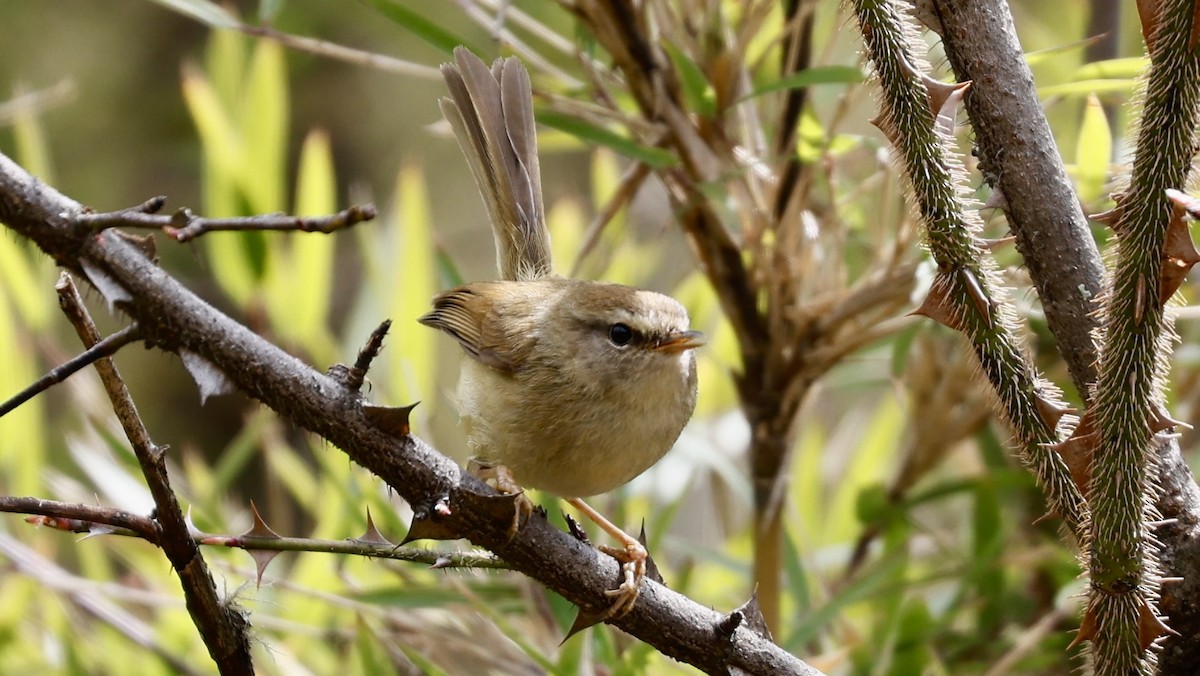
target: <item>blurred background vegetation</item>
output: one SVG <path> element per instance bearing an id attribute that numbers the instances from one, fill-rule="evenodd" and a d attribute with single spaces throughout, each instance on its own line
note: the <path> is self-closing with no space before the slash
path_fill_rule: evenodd
<path id="1" fill-rule="evenodd" d="M 326 58 L 209 26 L 172 9 L 188 1 L 0 0 L 0 149 L 59 190 L 101 212 L 135 205 L 156 194 L 208 216 L 286 211 L 319 215 L 370 199 L 382 208 L 379 220 L 336 235 L 215 234 L 185 246 L 159 241 L 162 265 L 205 298 L 318 368 L 351 359 L 373 326 L 388 316 L 396 323 L 372 376 L 371 400 L 394 406 L 421 400 L 414 430 L 446 454 L 464 460 L 451 399 L 459 350 L 414 321 L 441 287 L 494 275 L 493 250 L 475 185 L 436 108 L 444 87 L 436 73 L 401 75 Z M 854 353 L 821 380 L 801 412 L 786 509 L 783 618 L 775 640 L 820 668 L 835 673 L 1063 673 L 1078 607 L 1077 564 L 1053 522 L 1033 524 L 1045 509 L 1032 480 L 1010 457 L 1006 431 L 989 420 L 990 401 L 956 335 L 928 321 L 897 320 L 886 338 Z M 254 563 L 244 552 L 205 550 L 229 594 L 249 611 L 262 673 L 660 673 L 686 670 L 607 626 L 559 644 L 573 611 L 564 601 L 514 574 L 427 571 L 419 566 L 313 553 L 280 555 L 257 584 Z M 608 225 L 578 274 L 668 291 L 683 301 L 711 342 L 701 353 L 701 397 L 695 418 L 666 460 L 599 506 L 624 525 L 646 520 L 652 551 L 670 586 L 720 610 L 738 606 L 751 594 L 747 428 L 730 375 L 739 359 L 733 336 L 677 228 L 662 187 L 652 178 Z M 173 355 L 129 347 L 116 358 L 157 444 L 170 444 L 174 485 L 201 530 L 227 534 L 250 527 L 249 502 L 282 534 L 340 539 L 362 534 L 368 509 L 390 540 L 402 538 L 409 514 L 372 476 L 239 394 L 200 402 L 194 385 Z M 166 673 L 211 670 L 166 561 L 147 543 L 114 537 L 76 538 L 35 529 L 7 514 L 0 523 L 0 673 Z M 87 371 L 0 420 L 0 491 L 149 512 L 150 499 L 94 375 Z M 1141 62 L 1133 58 L 1086 64 L 1088 2 L 1011 4 L 1059 144 L 1090 212 L 1104 209 Z M 866 122 L 876 114 L 870 86 L 842 81 L 812 88 L 796 152 L 827 167 L 823 199 L 847 233 L 838 252 L 848 269 L 913 226 L 881 134 Z M 486 22 L 471 18 L 475 2 L 248 0 L 224 6 L 253 24 L 266 12 L 275 28 L 435 67 L 449 58 L 446 45 L 464 41 L 487 60 L 501 53 Z M 561 124 L 541 129 L 542 169 L 556 260 L 564 273 L 577 258 L 589 224 L 612 198 L 633 154 L 652 159 L 652 150 Z M 53 303 L 54 266 L 26 244 L 6 235 L 0 243 L 0 397 L 7 397 L 80 348 Z M 837 3 L 819 3 L 813 66 L 858 66 L 859 40 Z M 1042 368 L 1064 388 L 1069 384 L 1014 252 L 1000 252 Z M 1199 374 L 1189 310 L 1184 308 L 1175 376 L 1175 415 L 1190 420 Z M 566 41 L 593 48 L 557 3 L 512 3 Z M 548 48 L 552 68 L 533 66 L 535 91 L 571 97 L 572 58 Z M 1121 16 L 1117 57 L 1142 54 L 1131 5 Z M 109 330 L 120 325 L 93 293 L 94 309 Z M 1004 235 L 1003 216 L 989 212 L 989 236 Z M 766 60 L 759 88 L 768 88 L 776 59 Z M 931 40 L 936 73 L 947 68 Z M 562 509 L 546 497 L 552 519 Z"/>

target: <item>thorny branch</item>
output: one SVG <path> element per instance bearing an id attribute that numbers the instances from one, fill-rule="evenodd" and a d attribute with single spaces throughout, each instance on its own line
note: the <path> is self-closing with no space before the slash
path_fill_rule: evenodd
<path id="1" fill-rule="evenodd" d="M 140 465 L 155 504 L 155 520 L 159 526 L 157 545 L 162 549 L 180 579 L 189 612 L 211 657 L 222 674 L 254 674 L 247 623 L 241 609 L 222 600 L 206 564 L 190 534 L 188 525 L 169 482 L 165 460 L 166 448 L 155 445 L 150 438 L 130 394 L 111 357 L 105 357 L 95 362 L 96 369 Z M 63 272 L 56 287 L 60 305 L 85 345 L 89 347 L 99 342 L 100 336 L 75 286 L 67 274 Z"/>
<path id="2" fill-rule="evenodd" d="M 106 231 L 97 235 L 74 220 L 84 207 L 33 178 L 7 157 L 0 154 L 0 219 L 17 233 L 32 240 L 59 264 L 82 275 L 85 266 L 117 286 L 104 285 L 120 310 L 139 323 L 152 345 L 169 352 L 189 354 L 212 363 L 239 389 L 266 404 L 298 426 L 320 435 L 386 482 L 415 509 L 414 532 L 443 539 L 463 538 L 492 550 L 515 569 L 535 579 L 579 606 L 597 609 L 609 605 L 604 593 L 620 575 L 618 563 L 539 518 L 530 518 L 515 536 L 510 536 L 512 498 L 496 493 L 415 436 L 391 436 L 371 424 L 364 415 L 361 393 L 347 389 L 341 381 L 319 373 L 200 300 L 123 238 Z M 726 617 L 656 583 L 646 581 L 635 609 L 611 623 L 668 655 L 711 673 L 728 673 L 736 668 L 751 673 L 818 673 L 744 622 L 727 635 L 716 636 L 716 627 Z"/>

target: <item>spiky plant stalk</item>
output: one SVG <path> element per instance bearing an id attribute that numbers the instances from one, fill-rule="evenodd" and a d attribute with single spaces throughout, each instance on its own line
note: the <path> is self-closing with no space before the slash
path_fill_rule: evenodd
<path id="1" fill-rule="evenodd" d="M 948 148 L 948 135 L 938 129 L 938 119 L 952 123 L 955 105 L 965 91 L 966 85 L 941 85 L 916 71 L 912 35 L 897 4 L 890 0 L 855 0 L 854 7 L 869 58 L 882 89 L 879 125 L 895 145 L 926 233 L 926 243 L 939 269 L 934 284 L 919 312 L 962 332 L 971 343 L 983 371 L 999 397 L 1001 411 L 1011 425 L 1023 461 L 1032 469 L 1052 508 L 1078 536 L 1086 525 L 1086 506 L 1066 463 L 1050 446 L 1058 441 L 1056 427 L 1063 410 L 1056 388 L 1040 379 L 1021 345 L 1011 305 L 996 278 L 994 264 L 984 251 L 978 235 L 981 226 L 975 213 L 964 208 L 967 200 L 961 187 L 962 168 Z"/>
<path id="2" fill-rule="evenodd" d="M 1195 55 L 1194 1 L 1172 0 L 1161 3 L 1157 16 L 1145 17 L 1151 62 L 1130 185 L 1118 199 L 1115 229 L 1118 241 L 1111 287 L 1105 300 L 1099 378 L 1094 399 L 1098 434 L 1089 494 L 1095 538 L 1088 543 L 1091 592 L 1080 636 L 1093 642 L 1092 653 L 1097 674 L 1124 674 L 1153 669 L 1152 641 L 1168 631 L 1154 610 L 1157 599 L 1157 559 L 1149 522 L 1157 518 L 1151 505 L 1156 489 L 1152 482 L 1153 437 L 1171 424 L 1161 416 L 1162 389 L 1173 330 L 1163 307 L 1182 279 L 1164 275 L 1174 265 L 1171 241 L 1191 243 L 1180 213 L 1174 213 L 1164 190 L 1184 185 L 1194 150 L 1197 112 L 1200 107 L 1200 62 Z"/>

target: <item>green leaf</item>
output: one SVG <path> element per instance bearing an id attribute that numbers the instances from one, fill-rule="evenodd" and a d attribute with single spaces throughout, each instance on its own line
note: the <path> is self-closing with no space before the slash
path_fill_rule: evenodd
<path id="1" fill-rule="evenodd" d="M 859 84 L 865 81 L 865 75 L 858 67 L 850 66 L 831 65 L 810 68 L 802 70 L 785 77 L 777 79 L 755 88 L 740 100 L 747 100 L 770 93 L 819 85 L 836 84 Z"/>
<path id="2" fill-rule="evenodd" d="M 1072 95 L 1085 96 L 1091 94 L 1119 94 L 1131 97 L 1134 91 L 1135 81 L 1131 79 L 1090 79 L 1040 87 L 1038 89 L 1038 94 L 1042 97 L 1057 95 Z"/>
<path id="3" fill-rule="evenodd" d="M 1088 96 L 1084 108 L 1077 141 L 1076 156 L 1076 166 L 1077 188 L 1080 200 L 1086 204 L 1094 204 L 1104 197 L 1104 186 L 1107 182 L 1112 153 L 1112 135 L 1104 109 L 1098 97 L 1093 93 Z"/>
<path id="4" fill-rule="evenodd" d="M 285 4 L 285 0 L 260 0 L 258 15 L 260 22 L 265 23 L 271 23 L 275 21 L 279 13 Z"/>
<path id="5" fill-rule="evenodd" d="M 403 337 L 402 349 L 394 351 L 386 363 L 391 400 L 405 404 L 428 397 L 434 392 L 436 332 L 416 324 L 416 319 L 429 310 L 429 302 L 435 292 L 436 271 L 434 267 L 433 225 L 427 189 L 422 168 L 408 164 L 399 171 L 395 187 L 395 205 L 389 226 L 392 245 L 390 270 L 381 287 L 391 290 L 387 314 L 395 321 L 394 335 Z"/>
<path id="6" fill-rule="evenodd" d="M 1149 59 L 1143 55 L 1139 57 L 1132 57 L 1111 59 L 1093 62 L 1083 65 L 1076 71 L 1074 80 L 1118 79 L 1133 81 L 1150 67 Z"/>
<path id="7" fill-rule="evenodd" d="M 285 60 L 282 46 L 276 42 L 263 40 L 257 43 L 247 73 L 239 109 L 238 124 L 245 150 L 239 172 L 240 182 L 252 213 L 265 213 L 279 211 L 285 209 L 285 168 L 287 160 L 286 143 L 288 132 L 289 101 Z"/>
<path id="8" fill-rule="evenodd" d="M 644 163 L 657 170 L 675 165 L 678 161 L 677 157 L 672 153 L 663 149 L 643 145 L 633 140 L 606 129 L 567 115 L 553 111 L 543 110 L 538 113 L 537 118 L 540 123 L 573 136 L 586 144 L 608 147 L 627 157 Z"/>
<path id="9" fill-rule="evenodd" d="M 274 256 L 269 258 L 268 293 L 268 309 L 277 332 L 306 346 L 318 361 L 331 361 L 337 358 L 335 345 L 327 324 L 333 285 L 334 252 L 337 241 L 336 236 L 318 233 L 268 234 Z M 331 213 L 335 210 L 337 189 L 329 137 L 324 131 L 314 130 L 307 137 L 301 151 L 294 212 L 297 216 L 311 216 Z"/>
<path id="10" fill-rule="evenodd" d="M 476 54 L 486 53 L 470 44 L 461 36 L 451 32 L 427 18 L 429 12 L 427 8 L 417 11 L 404 6 L 395 0 L 366 0 L 366 3 L 387 18 L 447 54 L 451 53 L 456 46 L 463 45 Z"/>
<path id="11" fill-rule="evenodd" d="M 216 3 L 208 0 L 152 0 L 155 2 L 171 10 L 189 17 L 215 28 L 236 28 L 240 23 L 236 17 Z"/>
<path id="12" fill-rule="evenodd" d="M 688 108 L 708 118 L 716 114 L 715 93 L 704 72 L 691 57 L 674 45 L 666 43 L 665 48 L 674 65 L 678 74 Z"/>

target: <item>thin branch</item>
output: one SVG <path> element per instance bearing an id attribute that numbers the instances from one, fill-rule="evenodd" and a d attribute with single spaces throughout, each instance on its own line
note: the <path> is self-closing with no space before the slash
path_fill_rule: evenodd
<path id="1" fill-rule="evenodd" d="M 509 565 L 489 552 L 442 550 L 400 546 L 384 541 L 371 541 L 364 537 L 336 540 L 281 536 L 277 538 L 248 537 L 234 534 L 215 534 L 192 531 L 190 536 L 197 545 L 243 549 L 249 551 L 284 551 L 341 554 L 419 563 L 438 568 L 509 569 Z M 154 519 L 114 508 L 25 497 L 0 496 L 0 512 L 32 515 L 25 520 L 32 524 L 74 533 L 102 534 L 137 538 L 158 545 L 162 529 Z"/>
<path id="2" fill-rule="evenodd" d="M 377 209 L 371 204 L 354 206 L 334 214 L 316 217 L 302 217 L 283 214 L 259 215 L 246 217 L 210 218 L 196 216 L 186 208 L 180 209 L 170 215 L 160 215 L 143 211 L 142 207 L 106 213 L 83 213 L 75 217 L 76 222 L 97 231 L 118 227 L 159 230 L 180 242 L 187 242 L 211 231 L 288 231 L 317 232 L 327 234 L 373 219 L 377 216 Z M 153 206 L 159 198 L 154 198 L 142 206 Z"/>
<path id="3" fill-rule="evenodd" d="M 288 48 L 313 54 L 319 56 L 395 74 L 414 77 L 427 80 L 441 81 L 440 71 L 436 68 L 380 54 L 348 47 L 324 40 L 286 33 L 264 26 L 256 26 L 240 23 L 235 27 L 242 33 L 275 41 Z"/>
<path id="4" fill-rule="evenodd" d="M 254 674 L 246 620 L 239 609 L 222 601 L 197 545 L 193 542 L 187 523 L 169 483 L 165 462 L 165 450 L 152 442 L 133 401 L 111 358 L 105 357 L 96 362 L 96 369 L 138 460 L 156 505 L 156 519 L 160 525 L 161 533 L 158 543 L 180 578 L 188 610 L 212 658 L 222 674 Z M 56 286 L 61 307 L 85 345 L 98 343 L 99 334 L 70 276 L 64 272 Z"/>
<path id="5" fill-rule="evenodd" d="M 103 358 L 110 357 L 123 347 L 140 339 L 143 335 L 136 322 L 105 338 L 75 357 L 57 366 L 13 397 L 0 404 L 0 418 L 38 394 L 63 381 L 78 371 Z"/>

